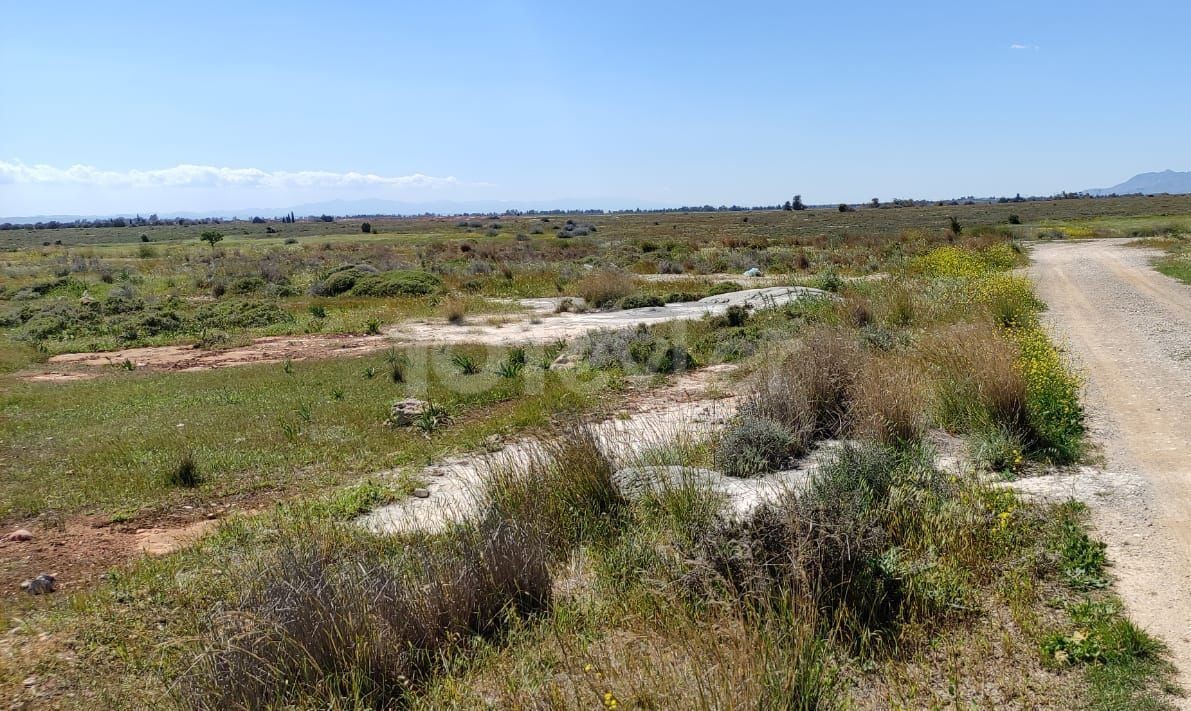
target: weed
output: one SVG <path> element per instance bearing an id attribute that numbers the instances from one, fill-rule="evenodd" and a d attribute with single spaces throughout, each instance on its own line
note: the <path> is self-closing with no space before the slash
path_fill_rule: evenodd
<path id="1" fill-rule="evenodd" d="M 174 487 L 189 488 L 197 488 L 202 482 L 202 478 L 197 461 L 192 451 L 186 450 L 172 469 L 167 474 L 167 484 Z"/>
<path id="2" fill-rule="evenodd" d="M 451 294 L 444 302 L 442 308 L 444 316 L 449 323 L 459 325 L 464 323 L 468 308 L 467 302 L 463 299 Z"/>
<path id="3" fill-rule="evenodd" d="M 456 353 L 451 356 L 451 361 L 454 366 L 459 369 L 460 373 L 464 375 L 474 375 L 483 371 L 473 358 L 464 353 Z"/>
<path id="4" fill-rule="evenodd" d="M 414 419 L 413 425 L 428 437 L 451 422 L 452 418 L 448 409 L 443 406 L 430 402 L 418 414 Z"/>

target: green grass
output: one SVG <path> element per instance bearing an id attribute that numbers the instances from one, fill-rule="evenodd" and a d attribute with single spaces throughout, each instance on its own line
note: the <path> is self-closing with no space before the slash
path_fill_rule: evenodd
<path id="1" fill-rule="evenodd" d="M 0 518 L 24 517 L 47 511 L 112 510 L 161 505 L 176 499 L 178 491 L 167 482 L 182 453 L 191 452 L 204 481 L 198 490 L 206 498 L 263 490 L 295 491 L 340 482 L 381 469 L 424 464 L 445 452 L 474 448 L 491 433 L 545 426 L 555 414 L 578 411 L 593 401 L 582 384 L 529 368 L 510 379 L 488 373 L 459 379 L 446 353 L 418 351 L 406 383 L 396 385 L 387 377 L 364 378 L 364 371 L 389 372 L 383 356 L 291 363 L 292 374 L 281 364 L 246 366 L 194 373 L 157 373 L 115 370 L 98 379 L 65 383 L 35 383 L 9 379 L 0 395 L 0 454 L 6 474 L 0 479 Z M 432 400 L 451 409 L 456 421 L 429 439 L 414 430 L 393 430 L 384 425 L 390 403 L 405 396 L 422 396 L 427 382 Z M 482 349 L 470 357 L 482 359 Z"/>
<path id="2" fill-rule="evenodd" d="M 1168 254 L 1154 261 L 1154 265 L 1157 270 L 1166 275 L 1179 280 L 1186 284 L 1191 284 L 1191 243 L 1184 239 L 1170 242 L 1167 247 Z"/>
<path id="3" fill-rule="evenodd" d="M 1104 550 L 1088 536 L 1076 508 L 1038 505 L 983 481 L 934 471 L 913 427 L 911 441 L 851 448 L 809 490 L 743 526 L 717 517 L 720 500 L 685 487 L 629 503 L 609 488 L 610 467 L 582 440 L 563 438 L 528 468 L 503 472 L 488 491 L 492 514 L 549 547 L 555 598 L 548 610 L 500 616 L 495 635 L 452 637 L 417 680 L 411 708 L 473 707 L 485 703 L 550 707 L 673 706 L 688 708 L 832 708 L 885 682 L 906 681 L 888 696 L 911 708 L 962 704 L 953 690 L 985 673 L 1053 708 L 1163 708 L 1170 671 L 1152 641 L 1129 626 L 1107 590 Z M 361 545 L 387 563 L 455 541 L 456 528 L 437 536 L 375 537 L 341 523 L 409 492 L 413 469 L 449 453 L 476 450 L 490 434 L 540 429 L 616 400 L 623 372 L 543 374 L 536 348 L 521 357 L 479 348 L 456 348 L 168 374 L 114 369 L 97 380 L 52 384 L 0 376 L 0 520 L 47 512 L 119 514 L 195 500 L 266 491 L 285 502 L 259 515 L 231 515 L 221 529 L 190 549 L 112 570 L 99 587 L 45 600 L 23 600 L 9 640 L 15 662 L 0 669 L 0 687 L 20 693 L 27 676 L 47 678 L 95 707 L 169 707 L 179 700 L 166 689 L 209 645 L 222 612 L 246 606 L 297 542 L 328 550 Z M 886 377 L 919 355 L 915 349 L 933 333 L 979 318 L 1008 329 L 1033 328 L 1029 291 L 995 276 L 1020 260 L 1010 248 L 987 252 L 973 270 L 966 250 L 937 250 L 951 214 L 965 225 L 964 248 L 1004 245 L 1011 234 L 1000 224 L 1012 211 L 1032 230 L 1047 219 L 1075 221 L 1145 209 L 1188 210 L 1191 200 L 1130 199 L 799 213 L 593 216 L 598 232 L 561 241 L 538 218 L 509 218 L 496 238 L 443 220 L 373 221 L 381 235 L 360 235 L 339 222 L 294 244 L 229 230 L 216 269 L 240 269 L 279 259 L 301 293 L 326 267 L 363 261 L 432 264 L 450 290 L 477 295 L 566 293 L 592 265 L 643 271 L 661 259 L 691 263 L 693 272 L 735 270 L 746 257 L 791 277 L 893 271 L 894 279 L 841 284 L 847 303 L 799 304 L 742 318 L 655 327 L 649 336 L 686 341 L 699 363 L 740 360 L 781 365 L 793 340 L 828 324 L 882 369 L 859 370 L 892 398 Z M 146 292 L 208 297 L 191 283 L 206 248 L 179 231 L 153 243 L 157 255 L 140 259 L 137 244 L 69 247 L 116 266 L 128 266 Z M 1032 391 L 1070 408 L 1034 406 L 1029 415 L 1060 426 L 1074 453 L 1084 432 L 1064 425 L 1079 413 L 1057 353 L 1004 348 L 1009 360 L 1042 360 L 1061 387 L 1021 383 L 1018 404 Z M 304 325 L 315 302 L 328 310 L 322 326 L 375 317 L 388 301 L 290 296 L 279 300 Z M 452 419 L 430 435 L 383 425 L 392 400 L 428 394 Z M 296 708 L 327 707 L 327 693 L 350 705 L 369 693 L 368 675 L 338 661 L 327 678 L 352 688 L 314 689 L 296 681 Z M 1 267 L 15 280 L 35 281 L 66 256 L 64 247 L 14 253 Z M 651 450 L 643 461 L 707 466 L 714 458 L 715 438 Z M 337 571 L 352 600 L 372 600 L 372 565 Z M 45 355 L 0 340 L 0 367 Z M 997 425 L 1022 425 L 1019 409 L 989 400 Z M 886 420 L 909 412 L 938 417 L 931 407 L 881 409 Z M 968 657 L 932 642 L 942 637 L 969 643 Z M 517 241 L 511 234 L 541 225 L 546 233 Z M 1075 664 L 1053 652 L 1084 645 Z M 349 653 L 376 651 L 353 638 Z M 464 355 L 477 374 L 462 375 Z M 976 352 L 988 343 L 959 341 Z M 395 467 L 398 476 L 369 476 Z"/>

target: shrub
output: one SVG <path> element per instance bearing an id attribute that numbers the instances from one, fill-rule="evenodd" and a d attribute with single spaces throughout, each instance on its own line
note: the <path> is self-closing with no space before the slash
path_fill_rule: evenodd
<path id="1" fill-rule="evenodd" d="M 396 270 L 378 274 L 360 277 L 349 292 L 354 296 L 388 297 L 397 296 L 417 296 L 435 293 L 441 289 L 441 281 L 437 276 L 423 271 L 411 270 Z"/>
<path id="2" fill-rule="evenodd" d="M 839 293 L 845 285 L 843 280 L 834 269 L 829 269 L 820 276 L 818 287 L 822 290 L 833 293 Z"/>
<path id="3" fill-rule="evenodd" d="M 659 297 L 653 295 L 639 294 L 633 294 L 620 299 L 619 304 L 619 308 L 624 310 L 653 307 L 661 307 L 665 305 L 665 301 Z"/>
<path id="4" fill-rule="evenodd" d="M 666 303 L 684 303 L 697 301 L 705 297 L 703 294 L 688 292 L 673 292 L 666 295 L 662 300 Z"/>
<path id="5" fill-rule="evenodd" d="M 898 621 L 905 596 L 898 574 L 892 569 L 886 556 L 892 542 L 886 523 L 885 509 L 891 487 L 901 468 L 899 459 L 880 447 L 846 446 L 818 469 L 802 494 L 786 493 L 775 502 L 763 506 L 741 523 L 724 522 L 697 537 L 695 557 L 697 567 L 685 579 L 701 592 L 716 581 L 746 605 L 771 610 L 791 603 L 810 613 L 809 621 L 822 625 L 832 634 L 863 641 L 869 631 L 887 630 Z"/>
<path id="6" fill-rule="evenodd" d="M 655 344 L 645 362 L 647 369 L 655 373 L 666 374 L 683 371 L 695 367 L 696 361 L 682 344 L 663 340 Z"/>
<path id="7" fill-rule="evenodd" d="M 768 419 L 746 415 L 737 419 L 721 436 L 715 452 L 715 466 L 729 476 L 738 477 L 752 477 L 779 469 L 788 461 L 797 444 L 793 437 L 781 424 Z"/>
<path id="8" fill-rule="evenodd" d="M 250 294 L 263 288 L 266 286 L 266 281 L 262 278 L 258 276 L 246 276 L 235 279 L 230 285 L 228 290 L 233 294 L 242 295 Z"/>
<path id="9" fill-rule="evenodd" d="M 635 287 L 631 276 L 623 272 L 607 269 L 590 273 L 579 280 L 575 286 L 575 291 L 578 296 L 582 297 L 589 306 L 596 308 L 607 306 L 627 296 L 633 292 Z"/>
<path id="10" fill-rule="evenodd" d="M 325 319 L 327 316 L 327 312 L 325 306 L 320 304 L 313 304 L 308 307 L 308 311 L 314 318 L 321 319 Z"/>
<path id="11" fill-rule="evenodd" d="M 372 232 L 372 225 L 368 222 L 361 222 L 361 233 L 368 234 Z"/>
<path id="12" fill-rule="evenodd" d="M 729 281 L 715 284 L 708 289 L 708 296 L 714 296 L 743 290 L 743 286 L 736 282 Z"/>
<path id="13" fill-rule="evenodd" d="M 217 329 L 229 331 L 268 326 L 276 324 L 293 322 L 294 317 L 275 303 L 264 301 L 240 300 L 232 300 L 203 305 L 195 314 L 195 321 L 203 329 Z"/>
<path id="14" fill-rule="evenodd" d="M 330 271 L 319 281 L 312 285 L 311 292 L 317 296 L 334 296 L 345 293 L 351 290 L 359 279 L 363 277 L 376 274 L 377 270 L 369 265 L 363 264 L 344 264 Z"/>

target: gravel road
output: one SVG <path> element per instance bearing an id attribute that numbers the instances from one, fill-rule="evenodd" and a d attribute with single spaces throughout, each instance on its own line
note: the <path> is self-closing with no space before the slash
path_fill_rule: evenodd
<path id="1" fill-rule="evenodd" d="M 1156 251 L 1129 246 L 1126 240 L 1040 243 L 1033 248 L 1031 273 L 1041 297 L 1048 305 L 1047 324 L 1068 346 L 1073 362 L 1085 374 L 1093 440 L 1103 448 L 1106 474 L 1086 467 L 1081 474 L 1056 478 L 1051 486 L 1064 486 L 1091 505 L 1095 525 L 1108 546 L 1120 592 L 1133 619 L 1169 644 L 1183 686 L 1191 691 L 1191 287 L 1154 271 L 1148 264 Z"/>

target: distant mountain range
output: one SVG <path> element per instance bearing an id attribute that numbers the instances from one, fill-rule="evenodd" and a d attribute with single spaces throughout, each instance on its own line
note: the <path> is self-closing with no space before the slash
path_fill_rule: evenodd
<path id="1" fill-rule="evenodd" d="M 510 210 L 535 210 L 544 211 L 559 210 L 578 211 L 592 209 L 640 209 L 647 210 L 677 207 L 673 205 L 627 199 L 596 199 L 525 201 L 502 201 L 498 200 L 464 201 L 405 202 L 379 199 L 333 200 L 282 207 L 252 207 L 203 211 L 157 212 L 159 219 L 239 218 L 246 219 L 256 216 L 270 218 L 293 213 L 299 217 L 324 214 L 336 216 L 357 215 L 414 215 L 433 214 L 448 215 L 468 213 L 500 213 Z M 132 212 L 97 215 L 63 214 L 18 216 L 0 215 L 0 222 L 10 222 L 19 224 L 51 221 L 70 222 L 79 219 L 105 219 L 115 217 L 134 218 Z M 138 214 L 146 217 L 154 211 L 150 210 Z"/>
<path id="2" fill-rule="evenodd" d="M 1114 194 L 1122 195 L 1139 193 L 1148 194 L 1191 194 L 1191 172 L 1181 172 L 1169 170 L 1159 172 L 1141 173 L 1120 184 L 1108 188 L 1092 189 L 1085 191 L 1088 195 L 1099 196 Z"/>

